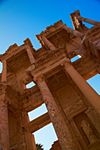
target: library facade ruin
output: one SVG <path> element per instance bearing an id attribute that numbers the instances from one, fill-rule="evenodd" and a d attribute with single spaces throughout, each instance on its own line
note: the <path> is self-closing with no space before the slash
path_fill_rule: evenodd
<path id="1" fill-rule="evenodd" d="M 74 29 L 69 27 L 61 21 L 59 21 L 53 25 L 49 27 L 44 31 L 40 33 L 37 37 L 41 44 L 41 48 L 37 50 L 34 49 L 30 40 L 28 39 L 25 40 L 23 45 L 19 46 L 15 44 L 9 47 L 7 51 L 4 54 L 0 55 L 0 60 L 3 65 L 3 70 L 0 76 L 0 146 L 2 150 L 36 150 L 35 138 L 34 137 L 34 132 L 38 130 L 48 124 L 52 122 L 57 135 L 58 139 L 52 146 L 51 150 L 100 150 L 100 97 L 94 90 L 87 82 L 87 80 L 95 75 L 100 73 L 100 23 L 80 16 L 80 11 L 76 11 L 70 15 L 73 23 Z M 29 122 L 28 113 L 42 105 L 45 102 L 48 112 L 33 120 Z M 34 87 L 27 89 L 26 85 L 32 81 L 36 84 Z M 70 60 L 76 56 L 80 58 L 72 63 Z M 83 23 L 86 22 L 93 25 L 89 28 Z"/>

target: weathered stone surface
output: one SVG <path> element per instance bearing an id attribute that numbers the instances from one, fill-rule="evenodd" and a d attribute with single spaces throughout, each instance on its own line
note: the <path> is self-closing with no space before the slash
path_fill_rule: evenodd
<path id="1" fill-rule="evenodd" d="M 46 28 L 46 30 L 40 33 L 37 37 L 40 42 L 42 47 L 36 51 L 33 47 L 31 42 L 28 38 L 24 41 L 23 45 L 19 46 L 16 44 L 11 45 L 8 49 L 4 54 L 0 55 L 0 60 L 3 64 L 3 70 L 0 76 L 0 150 L 36 150 L 36 146 L 34 136 L 31 134 L 44 126 L 52 122 L 58 137 L 58 141 L 53 144 L 51 150 L 100 150 L 100 97 L 85 81 L 100 72 L 100 23 L 80 16 L 80 12 L 78 11 L 71 14 L 72 22 L 73 20 L 74 29 L 69 28 L 62 21 L 58 21 L 58 22 L 51 26 Z M 49 112 L 35 119 L 30 122 L 28 116 L 28 112 L 33 110 L 37 108 L 45 103 Z M 26 85 L 34 80 L 36 82 L 35 86 L 26 90 Z M 93 25 L 93 27 L 89 29 L 85 26 L 83 22 L 87 22 Z M 79 55 L 82 57 L 77 60 L 71 63 L 71 59 Z"/>
<path id="2" fill-rule="evenodd" d="M 55 143 L 53 144 L 51 149 L 49 150 L 61 150 L 61 147 L 58 141 L 55 141 L 57 142 L 53 142 Z"/>

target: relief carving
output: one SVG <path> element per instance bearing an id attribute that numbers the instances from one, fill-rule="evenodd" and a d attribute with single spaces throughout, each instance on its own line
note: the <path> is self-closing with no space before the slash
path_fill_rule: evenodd
<path id="1" fill-rule="evenodd" d="M 81 127 L 88 139 L 89 140 L 90 144 L 95 143 L 97 139 L 96 135 L 95 135 L 93 130 L 90 125 L 89 122 L 88 122 L 84 120 L 82 120 L 81 123 Z"/>

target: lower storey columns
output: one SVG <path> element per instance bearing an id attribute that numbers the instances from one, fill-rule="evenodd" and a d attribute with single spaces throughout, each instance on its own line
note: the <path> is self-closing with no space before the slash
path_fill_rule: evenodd
<path id="1" fill-rule="evenodd" d="M 26 148 L 24 149 L 31 150 L 36 150 L 36 146 L 35 142 L 34 135 L 33 136 L 29 128 L 29 120 L 27 112 L 23 111 L 22 114 L 23 125 L 25 140 L 24 138 L 25 142 L 24 140 L 25 146 Z"/>
<path id="2" fill-rule="evenodd" d="M 58 106 L 57 106 L 55 101 L 48 87 L 46 82 L 45 81 L 43 77 L 38 77 L 36 81 L 39 87 L 45 103 L 46 103 L 47 108 L 50 116 L 50 118 L 53 124 L 57 134 L 59 141 L 61 145 L 62 150 L 75 150 L 75 145 L 74 145 L 72 136 L 70 131 L 64 118 L 64 117 L 58 108 Z"/>
<path id="3" fill-rule="evenodd" d="M 79 88 L 81 92 L 82 92 L 89 102 L 95 109 L 100 115 L 100 97 L 89 85 L 85 80 L 77 71 L 69 62 L 65 62 L 64 66 L 65 68 L 66 73 L 68 73 L 72 79 L 76 84 Z"/>
<path id="4" fill-rule="evenodd" d="M 9 150 L 9 136 L 8 121 L 8 114 L 7 103 L 5 98 L 5 94 L 1 94 L 3 95 L 0 95 L 0 148 L 4 150 Z"/>

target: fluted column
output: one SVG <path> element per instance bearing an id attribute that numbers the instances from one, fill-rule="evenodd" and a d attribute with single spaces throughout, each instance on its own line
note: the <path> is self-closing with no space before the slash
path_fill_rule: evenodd
<path id="1" fill-rule="evenodd" d="M 0 83 L 0 148 L 1 146 L 3 150 L 9 150 L 9 136 L 8 121 L 8 114 L 7 101 L 5 95 L 5 89 Z"/>
<path id="2" fill-rule="evenodd" d="M 59 109 L 54 99 L 54 98 L 51 93 L 48 87 L 46 82 L 45 81 L 43 77 L 40 77 L 36 79 L 36 81 L 40 89 L 40 91 L 43 97 L 43 99 L 46 104 L 50 118 L 53 124 L 57 134 L 60 144 L 62 148 L 62 150 L 75 150 L 75 148 L 72 137 L 71 133 L 68 126 L 62 113 Z"/>
<path id="3" fill-rule="evenodd" d="M 81 92 L 82 92 L 89 102 L 95 109 L 100 115 L 100 97 L 93 89 L 85 80 L 78 72 L 69 62 L 65 62 L 64 65 L 64 66 L 66 73 L 70 74 L 69 75 L 79 88 Z"/>

